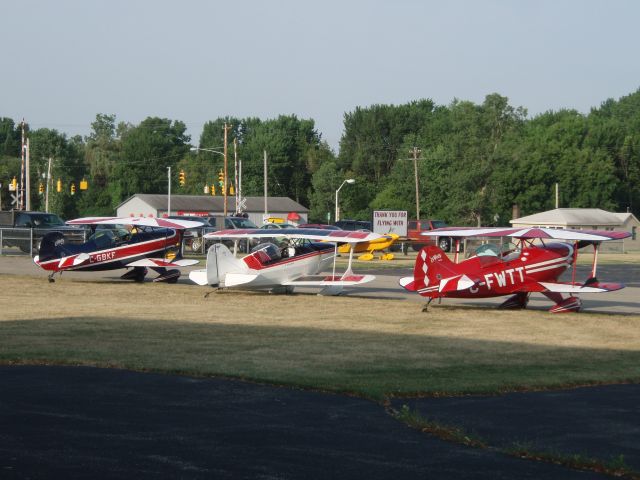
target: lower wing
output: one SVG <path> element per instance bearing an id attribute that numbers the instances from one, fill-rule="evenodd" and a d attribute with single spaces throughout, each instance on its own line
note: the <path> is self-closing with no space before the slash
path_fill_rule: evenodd
<path id="1" fill-rule="evenodd" d="M 144 258 L 127 264 L 127 267 L 161 267 L 165 268 L 184 267 L 194 265 L 200 262 L 197 260 L 181 259 L 172 261 L 161 258 Z"/>
<path id="2" fill-rule="evenodd" d="M 349 286 L 358 285 L 370 282 L 375 279 L 375 275 L 355 275 L 342 276 L 334 276 L 330 275 L 326 276 L 318 275 L 320 276 L 311 276 L 301 277 L 297 279 L 283 282 L 282 285 L 289 286 Z"/>
<path id="3" fill-rule="evenodd" d="M 561 283 L 539 282 L 537 283 L 543 288 L 537 291 L 543 292 L 546 291 L 548 292 L 567 293 L 599 293 L 619 290 L 625 287 L 620 283 L 609 283 L 599 282 L 595 282 L 587 283 L 583 285 L 567 283 Z"/>

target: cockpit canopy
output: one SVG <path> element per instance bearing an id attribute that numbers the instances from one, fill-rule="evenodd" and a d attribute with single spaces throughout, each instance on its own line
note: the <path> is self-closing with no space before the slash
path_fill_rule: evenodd
<path id="1" fill-rule="evenodd" d="M 282 259 L 281 251 L 279 247 L 273 243 L 269 242 L 258 244 L 258 245 L 251 249 L 251 253 L 253 254 L 257 253 L 257 256 L 262 263 L 272 262 Z"/>
<path id="2" fill-rule="evenodd" d="M 521 252 L 520 247 L 512 243 L 508 242 L 500 246 L 492 243 L 486 243 L 479 246 L 475 249 L 475 255 L 479 257 L 494 257 L 499 258 L 504 261 L 510 261 L 519 257 Z"/>

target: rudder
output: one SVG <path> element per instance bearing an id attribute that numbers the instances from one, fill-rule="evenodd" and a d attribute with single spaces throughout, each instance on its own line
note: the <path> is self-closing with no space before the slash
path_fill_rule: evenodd
<path id="1" fill-rule="evenodd" d="M 60 232 L 55 231 L 45 234 L 42 238 L 40 244 L 38 257 L 40 262 L 49 260 L 58 259 L 68 255 L 70 253 L 65 245 L 65 236 Z"/>
<path id="2" fill-rule="evenodd" d="M 414 283 L 416 289 L 421 289 L 430 286 L 438 285 L 442 279 L 449 278 L 458 275 L 456 264 L 452 262 L 443 250 L 436 246 L 429 246 L 421 249 L 418 253 L 414 269 Z"/>

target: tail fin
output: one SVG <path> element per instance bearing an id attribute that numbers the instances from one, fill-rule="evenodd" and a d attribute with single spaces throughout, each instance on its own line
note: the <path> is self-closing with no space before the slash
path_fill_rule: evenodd
<path id="1" fill-rule="evenodd" d="M 65 236 L 60 232 L 55 232 L 51 232 L 44 235 L 41 240 L 39 251 L 39 262 L 56 259 L 73 254 L 65 245 Z"/>
<path id="2" fill-rule="evenodd" d="M 440 284 L 440 280 L 452 277 L 458 275 L 456 264 L 451 261 L 442 249 L 436 246 L 429 246 L 421 249 L 416 258 L 416 262 L 414 268 L 414 285 L 416 290 L 424 288 L 428 286 L 435 286 Z"/>
<path id="3" fill-rule="evenodd" d="M 215 243 L 208 249 L 206 266 L 207 278 L 207 283 L 210 285 L 218 285 L 225 282 L 224 281 L 226 274 L 230 272 L 240 272 L 244 269 L 241 263 L 225 245 L 221 243 Z"/>

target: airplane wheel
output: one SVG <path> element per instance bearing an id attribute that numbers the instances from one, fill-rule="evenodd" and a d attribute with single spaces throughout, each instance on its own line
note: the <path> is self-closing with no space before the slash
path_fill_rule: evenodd
<path id="1" fill-rule="evenodd" d="M 191 250 L 194 252 L 199 252 L 202 246 L 202 240 L 199 238 L 197 238 L 193 240 L 191 244 Z"/>
<path id="2" fill-rule="evenodd" d="M 134 282 L 140 283 L 144 282 L 145 277 L 148 271 L 146 267 L 142 267 L 142 268 L 138 267 L 134 267 L 135 272 L 133 278 Z"/>
<path id="3" fill-rule="evenodd" d="M 438 246 L 445 252 L 449 252 L 451 247 L 451 243 L 449 238 L 445 237 L 441 238 L 440 238 L 438 242 Z"/>
<path id="4" fill-rule="evenodd" d="M 358 257 L 359 260 L 365 261 L 369 261 L 373 259 L 374 258 L 373 254 L 369 253 L 367 253 Z"/>
<path id="5" fill-rule="evenodd" d="M 381 258 L 383 260 L 393 260 L 394 258 L 394 254 L 392 253 L 385 253 L 387 254 L 383 254 Z"/>

